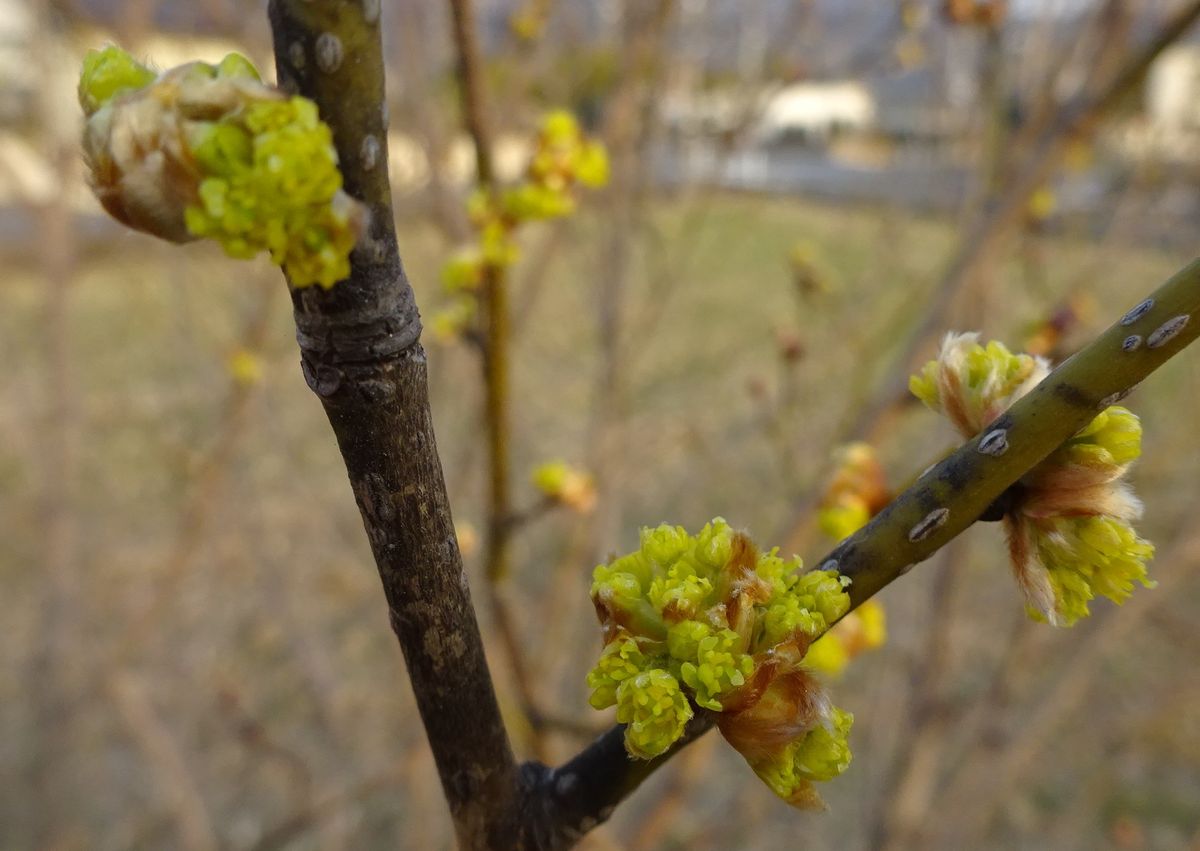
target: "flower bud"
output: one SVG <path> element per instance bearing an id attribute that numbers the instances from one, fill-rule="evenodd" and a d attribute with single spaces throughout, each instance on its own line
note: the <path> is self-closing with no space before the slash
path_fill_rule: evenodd
<path id="1" fill-rule="evenodd" d="M 853 718 L 852 714 L 832 706 L 827 724 L 818 725 L 776 752 L 751 765 L 759 777 L 780 797 L 794 806 L 808 810 L 823 806 L 812 784 L 832 779 L 846 770 L 851 760 L 848 737 Z"/>
<path id="2" fill-rule="evenodd" d="M 884 472 L 873 447 L 868 443 L 857 442 L 841 447 L 835 454 L 835 470 L 827 485 L 818 510 L 818 523 L 822 531 L 831 538 L 839 541 L 849 536 L 867 523 L 891 498 L 886 486 Z"/>
<path id="3" fill-rule="evenodd" d="M 635 640 L 626 636 L 607 644 L 596 665 L 588 675 L 587 682 L 592 691 L 589 701 L 594 708 L 601 709 L 617 704 L 617 689 L 623 681 L 636 675 L 647 667 L 647 659 L 640 651 Z"/>
<path id="4" fill-rule="evenodd" d="M 578 512 L 585 513 L 594 508 L 596 499 L 595 483 L 591 475 L 560 461 L 539 465 L 533 472 L 531 477 L 534 485 L 547 497 Z"/>
<path id="5" fill-rule="evenodd" d="M 618 720 L 628 723 L 626 746 L 631 755 L 645 759 L 663 752 L 679 736 L 692 711 L 689 702 L 718 714 L 717 723 L 728 741 L 754 766 L 780 763 L 770 771 L 787 777 L 789 801 L 797 802 L 802 779 L 829 775 L 839 762 L 834 746 L 818 735 L 805 749 L 796 744 L 825 722 L 835 732 L 838 722 L 819 683 L 800 667 L 809 642 L 848 611 L 847 579 L 830 570 L 798 575 L 799 559 L 782 560 L 775 549 L 761 555 L 748 537 L 717 517 L 694 536 L 679 527 L 666 525 L 642 530 L 640 549 L 595 569 L 592 595 L 608 644 L 588 679 L 594 707 L 618 704 Z"/>
<path id="6" fill-rule="evenodd" d="M 666 670 L 650 669 L 623 681 L 617 689 L 617 721 L 626 725 L 625 742 L 628 752 L 636 758 L 650 759 L 667 751 L 681 736 L 687 722 L 693 716 L 693 712 L 676 679 Z"/>
<path id="7" fill-rule="evenodd" d="M 1153 555 L 1153 546 L 1136 534 L 1129 522 L 1140 518 L 1142 505 L 1122 479 L 1141 450 L 1141 426 L 1137 416 L 1124 407 L 1112 406 L 1105 409 L 1020 480 L 1004 516 L 1012 570 L 1031 617 L 1057 625 L 1071 625 L 1089 613 L 1088 602 L 1100 594 L 1119 604 L 1129 597 L 1135 582 L 1153 588 L 1145 564 Z M 1006 406 L 1029 390 L 1045 371 L 1041 360 L 1011 353 L 997 342 L 980 347 L 974 334 L 948 335 L 939 358 L 910 379 L 910 389 L 933 409 L 943 411 L 968 439 L 984 429 Z"/>
<path id="8" fill-rule="evenodd" d="M 91 50 L 85 55 L 78 90 L 79 101 L 86 115 L 91 116 L 114 97 L 125 92 L 139 89 L 151 83 L 157 75 L 154 71 L 139 63 L 130 55 L 112 44 L 100 50 Z"/>
<path id="9" fill-rule="evenodd" d="M 229 256 L 246 258 L 267 250 L 296 288 L 316 284 L 329 287 L 349 274 L 349 255 L 366 223 L 365 207 L 345 195 L 329 128 L 319 120 L 315 104 L 301 97 L 290 97 L 261 83 L 250 61 L 233 53 L 216 66 L 195 62 L 155 75 L 116 47 L 88 53 L 78 91 L 86 116 L 84 150 L 94 193 L 109 213 L 129 227 L 178 243 L 206 236 L 219 241 Z"/>
<path id="10" fill-rule="evenodd" d="M 977 344 L 978 333 L 946 335 L 937 359 L 928 363 L 919 374 L 912 376 L 909 384 L 911 392 L 932 409 L 945 414 L 964 437 L 973 437 L 1048 374 L 1048 366 L 1040 359 L 1011 353 L 1003 344 L 992 340 L 986 347 Z"/>

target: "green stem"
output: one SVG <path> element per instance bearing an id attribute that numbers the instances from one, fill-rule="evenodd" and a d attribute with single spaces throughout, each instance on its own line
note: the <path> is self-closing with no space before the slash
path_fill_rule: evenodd
<path id="1" fill-rule="evenodd" d="M 1001 494 L 1110 404 L 1118 399 L 1200 335 L 1200 303 L 1200 262 L 1198 258 L 1174 275 L 1149 298 L 1132 306 L 1110 329 L 1062 365 L 973 440 L 936 465 L 863 528 L 814 565 L 838 570 L 854 579 L 848 590 L 855 608 L 976 522 Z M 569 763 L 549 773 L 552 778 L 586 765 L 595 778 L 586 787 L 586 800 L 569 794 L 542 804 L 547 814 L 542 816 L 564 830 L 585 831 L 604 819 L 617 804 L 682 745 L 704 733 L 711 718 L 698 718 L 681 745 L 650 763 L 627 759 L 617 727 L 602 736 Z M 999 429 L 1005 430 L 1006 450 L 999 455 L 979 453 L 978 444 Z M 1140 338 L 1136 347 L 1129 338 Z"/>
<path id="2" fill-rule="evenodd" d="M 489 265 L 484 272 L 482 304 L 485 312 L 486 340 L 484 351 L 485 409 L 489 455 L 489 499 L 486 562 L 486 574 L 490 583 L 497 583 L 506 578 L 510 570 L 511 512 L 511 423 L 509 413 L 511 340 L 507 277 L 503 269 Z"/>
<path id="3" fill-rule="evenodd" d="M 984 431 L 926 473 L 859 532 L 843 542 L 818 564 L 836 568 L 854 580 L 848 591 L 856 607 L 974 523 L 1002 493 L 1104 409 L 1118 399 L 1200 334 L 1200 318 L 1190 319 L 1200 308 L 1200 259 L 1182 269 L 1140 305 L 1148 305 L 1139 316 L 1135 308 L 1084 349 L 1064 363 Z M 992 433 L 1003 430 L 1007 449 L 998 455 L 981 453 L 977 447 L 986 438 L 994 447 L 1000 439 Z"/>

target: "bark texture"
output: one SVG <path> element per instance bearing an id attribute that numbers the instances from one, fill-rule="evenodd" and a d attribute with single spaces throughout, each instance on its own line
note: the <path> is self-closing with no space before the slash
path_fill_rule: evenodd
<path id="1" fill-rule="evenodd" d="M 387 177 L 386 110 L 377 0 L 271 0 L 270 12 L 280 84 L 315 100 L 324 119 L 332 128 L 347 193 L 369 205 L 370 231 L 353 253 L 351 277 L 327 291 L 312 287 L 292 292 L 304 377 L 323 404 L 343 456 L 384 589 L 391 624 L 399 641 L 462 848 L 511 848 L 519 787 L 517 769 L 497 704 L 456 539 L 430 415 L 420 320 L 397 250 Z"/>

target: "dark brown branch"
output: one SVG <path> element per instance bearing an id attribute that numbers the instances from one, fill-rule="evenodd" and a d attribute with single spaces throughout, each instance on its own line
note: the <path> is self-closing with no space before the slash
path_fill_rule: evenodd
<path id="1" fill-rule="evenodd" d="M 570 761 L 552 770 L 529 762 L 524 769 L 532 794 L 525 816 L 530 847 L 542 851 L 557 851 L 571 847 L 585 834 L 607 820 L 619 804 L 656 770 L 680 750 L 710 730 L 715 724 L 714 715 L 700 709 L 685 730 L 684 734 L 669 751 L 651 761 L 632 759 L 624 747 L 624 726 L 617 725 L 606 731 Z"/>
<path id="2" fill-rule="evenodd" d="M 338 441 L 382 581 L 392 626 L 399 640 L 461 846 L 470 849 L 513 847 L 519 776 L 497 704 L 455 536 L 429 410 L 425 354 L 419 343 L 420 319 L 397 251 L 387 173 L 384 76 L 378 21 L 379 4 L 336 0 L 271 0 L 270 15 L 280 84 L 315 100 L 325 121 L 332 127 L 347 192 L 367 204 L 371 214 L 369 231 L 353 254 L 351 277 L 327 292 L 313 287 L 292 293 L 305 380 L 321 400 Z"/>
<path id="3" fill-rule="evenodd" d="M 457 545 L 430 418 L 419 318 L 397 251 L 387 181 L 382 63 L 377 22 L 363 16 L 377 5 L 349 0 L 272 0 L 270 8 L 280 82 L 314 99 L 334 131 L 347 191 L 371 208 L 371 228 L 352 258 L 352 276 L 329 292 L 313 288 L 292 293 L 305 379 L 321 400 L 337 438 L 379 570 L 393 626 L 407 660 L 410 678 L 462 848 L 564 849 L 609 816 L 615 806 L 676 751 L 711 727 L 712 718 L 701 712 L 673 751 L 653 761 L 632 761 L 624 751 L 622 728 L 614 727 L 563 767 L 553 769 L 534 763 L 516 767 L 498 709 Z M 1120 343 L 1124 334 L 1162 332 L 1172 318 L 1200 313 L 1200 260 L 1180 272 L 1157 293 L 1155 303 L 1132 322 L 1114 327 L 1023 399 L 995 425 L 1009 429 L 1009 450 L 1003 459 L 979 454 L 974 440 L 942 462 L 829 558 L 855 580 L 849 591 L 856 606 L 974 522 L 1005 489 L 1088 420 L 1114 394 L 1125 391 L 1195 337 L 1200 327 L 1194 320 L 1167 343 L 1122 356 Z"/>

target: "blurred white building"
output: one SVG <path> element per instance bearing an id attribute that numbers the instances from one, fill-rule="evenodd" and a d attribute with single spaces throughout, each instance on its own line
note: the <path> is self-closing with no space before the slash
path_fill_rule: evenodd
<path id="1" fill-rule="evenodd" d="M 36 89 L 36 63 L 31 60 L 30 47 L 35 35 L 35 18 L 28 3 L 23 0 L 0 0 L 0 126 L 17 122 L 29 114 Z"/>
<path id="2" fill-rule="evenodd" d="M 789 85 L 773 93 L 765 103 L 755 129 L 757 138 L 767 142 L 797 138 L 812 141 L 819 141 L 846 131 L 865 131 L 873 126 L 876 113 L 874 97 L 866 85 L 855 81 L 808 82 Z"/>
<path id="3" fill-rule="evenodd" d="M 870 130 L 876 120 L 875 100 L 868 86 L 856 81 L 833 81 L 829 82 L 805 82 L 765 87 L 751 92 L 731 90 L 699 93 L 679 92 L 668 94 L 664 101 L 662 115 L 667 125 L 681 138 L 694 138 L 743 131 L 755 142 L 766 144 L 788 141 L 805 142 L 822 142 L 841 132 Z"/>
<path id="4" fill-rule="evenodd" d="M 1174 162 L 1195 162 L 1200 159 L 1200 44 L 1180 44 L 1168 49 L 1152 66 L 1143 90 L 1143 110 L 1137 118 L 1117 125 L 1112 132 L 1112 137 L 1123 154 L 1135 160 L 1152 159 Z"/>
<path id="5" fill-rule="evenodd" d="M 1146 109 L 1149 119 L 1156 130 L 1167 132 L 1200 132 L 1200 44 L 1185 44 L 1169 48 L 1155 63 L 1147 79 L 1146 92 Z"/>

